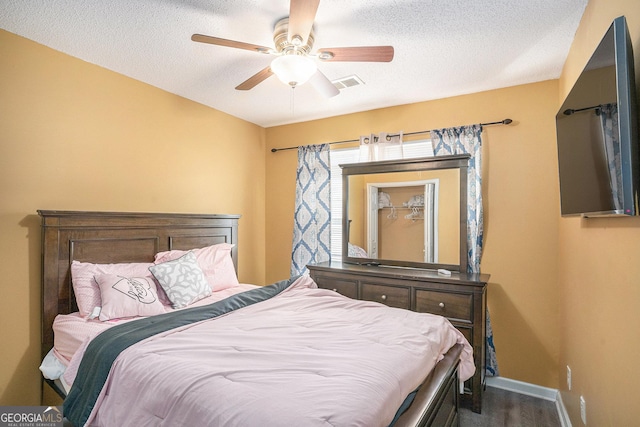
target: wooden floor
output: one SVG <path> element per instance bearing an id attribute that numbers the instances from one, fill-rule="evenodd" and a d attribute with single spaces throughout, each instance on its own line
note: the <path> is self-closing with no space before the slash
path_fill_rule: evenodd
<path id="1" fill-rule="evenodd" d="M 514 426 L 521 427 L 561 427 L 561 425 L 555 403 L 550 401 L 504 390 L 492 387 L 487 387 L 482 396 L 482 414 L 473 413 L 470 409 L 460 407 L 460 427 L 510 427 Z"/>

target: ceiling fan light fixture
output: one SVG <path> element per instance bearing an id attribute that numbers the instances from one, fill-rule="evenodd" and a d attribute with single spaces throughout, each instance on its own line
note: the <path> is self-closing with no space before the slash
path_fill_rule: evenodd
<path id="1" fill-rule="evenodd" d="M 271 69 L 282 82 L 293 87 L 303 84 L 309 80 L 317 70 L 317 66 L 313 60 L 305 56 L 294 54 L 286 54 L 278 57 L 271 62 Z"/>

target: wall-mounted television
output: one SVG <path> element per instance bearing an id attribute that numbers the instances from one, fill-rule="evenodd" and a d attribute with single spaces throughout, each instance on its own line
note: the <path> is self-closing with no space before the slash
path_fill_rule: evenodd
<path id="1" fill-rule="evenodd" d="M 625 17 L 623 16 L 614 20 L 574 85 L 556 116 L 556 123 L 561 203 L 561 216 L 581 215 L 585 217 L 638 215 L 639 162 L 638 157 L 639 147 L 633 51 Z"/>

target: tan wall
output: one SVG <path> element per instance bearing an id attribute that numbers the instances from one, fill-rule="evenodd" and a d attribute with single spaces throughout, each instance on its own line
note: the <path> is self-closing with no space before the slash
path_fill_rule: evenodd
<path id="1" fill-rule="evenodd" d="M 37 209 L 183 212 L 241 214 L 239 271 L 240 281 L 264 284 L 264 204 L 265 134 L 262 128 L 47 48 L 0 30 L 0 205 L 0 296 L 0 361 L 0 405 L 40 405 L 40 233 Z"/>
<path id="2" fill-rule="evenodd" d="M 510 118 L 514 119 L 513 125 L 486 127 L 483 135 L 485 215 L 485 249 L 482 264 L 482 271 L 491 274 L 488 301 L 492 316 L 501 374 L 506 377 L 554 388 L 558 388 L 558 362 L 559 352 L 557 264 L 559 201 L 554 117 L 557 110 L 558 89 L 557 80 L 475 94 L 390 108 L 267 129 L 267 148 L 292 146 L 353 139 L 363 134 L 402 131 L 407 132 Z M 266 154 L 267 282 L 288 277 L 291 246 L 295 187 L 296 150 Z"/>
<path id="3" fill-rule="evenodd" d="M 574 426 L 581 426 L 579 403 L 580 395 L 584 396 L 587 404 L 587 426 L 629 426 L 638 424 L 637 405 L 640 398 L 637 382 L 640 377 L 640 366 L 637 362 L 640 351 L 640 335 L 637 330 L 640 323 L 640 218 L 589 219 L 563 218 L 559 222 L 559 267 L 561 337 L 560 368 L 561 378 L 560 385 L 562 398 Z M 640 82 L 640 3 L 636 0 L 590 0 L 573 43 L 560 80 L 559 104 L 563 101 L 595 48 L 613 20 L 620 15 L 626 16 L 635 53 L 636 82 Z M 572 368 L 572 390 L 568 392 L 565 380 L 566 364 Z"/>

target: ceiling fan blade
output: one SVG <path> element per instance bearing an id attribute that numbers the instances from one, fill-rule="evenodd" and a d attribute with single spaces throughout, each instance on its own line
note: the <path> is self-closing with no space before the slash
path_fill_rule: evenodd
<path id="1" fill-rule="evenodd" d="M 317 54 L 319 59 L 323 61 L 345 61 L 378 62 L 389 62 L 393 60 L 394 54 L 394 50 L 393 46 L 364 46 L 361 47 L 322 48 L 318 50 Z"/>
<path id="2" fill-rule="evenodd" d="M 243 82 L 234 89 L 238 90 L 249 90 L 251 89 L 272 75 L 273 73 L 270 67 L 270 65 L 252 76 L 248 79 Z"/>
<path id="3" fill-rule="evenodd" d="M 323 95 L 328 98 L 338 95 L 340 93 L 338 88 L 318 69 L 311 78 L 309 82 L 315 89 Z"/>
<path id="4" fill-rule="evenodd" d="M 290 43 L 295 36 L 299 36 L 301 39 L 301 45 L 305 45 L 312 29 L 319 3 L 320 0 L 290 0 L 290 8 L 288 34 L 288 40 Z"/>
<path id="5" fill-rule="evenodd" d="M 258 45 L 231 40 L 215 37 L 198 34 L 193 34 L 191 38 L 192 41 L 211 44 L 254 51 L 262 53 L 271 53 L 273 49 L 266 47 Z"/>

